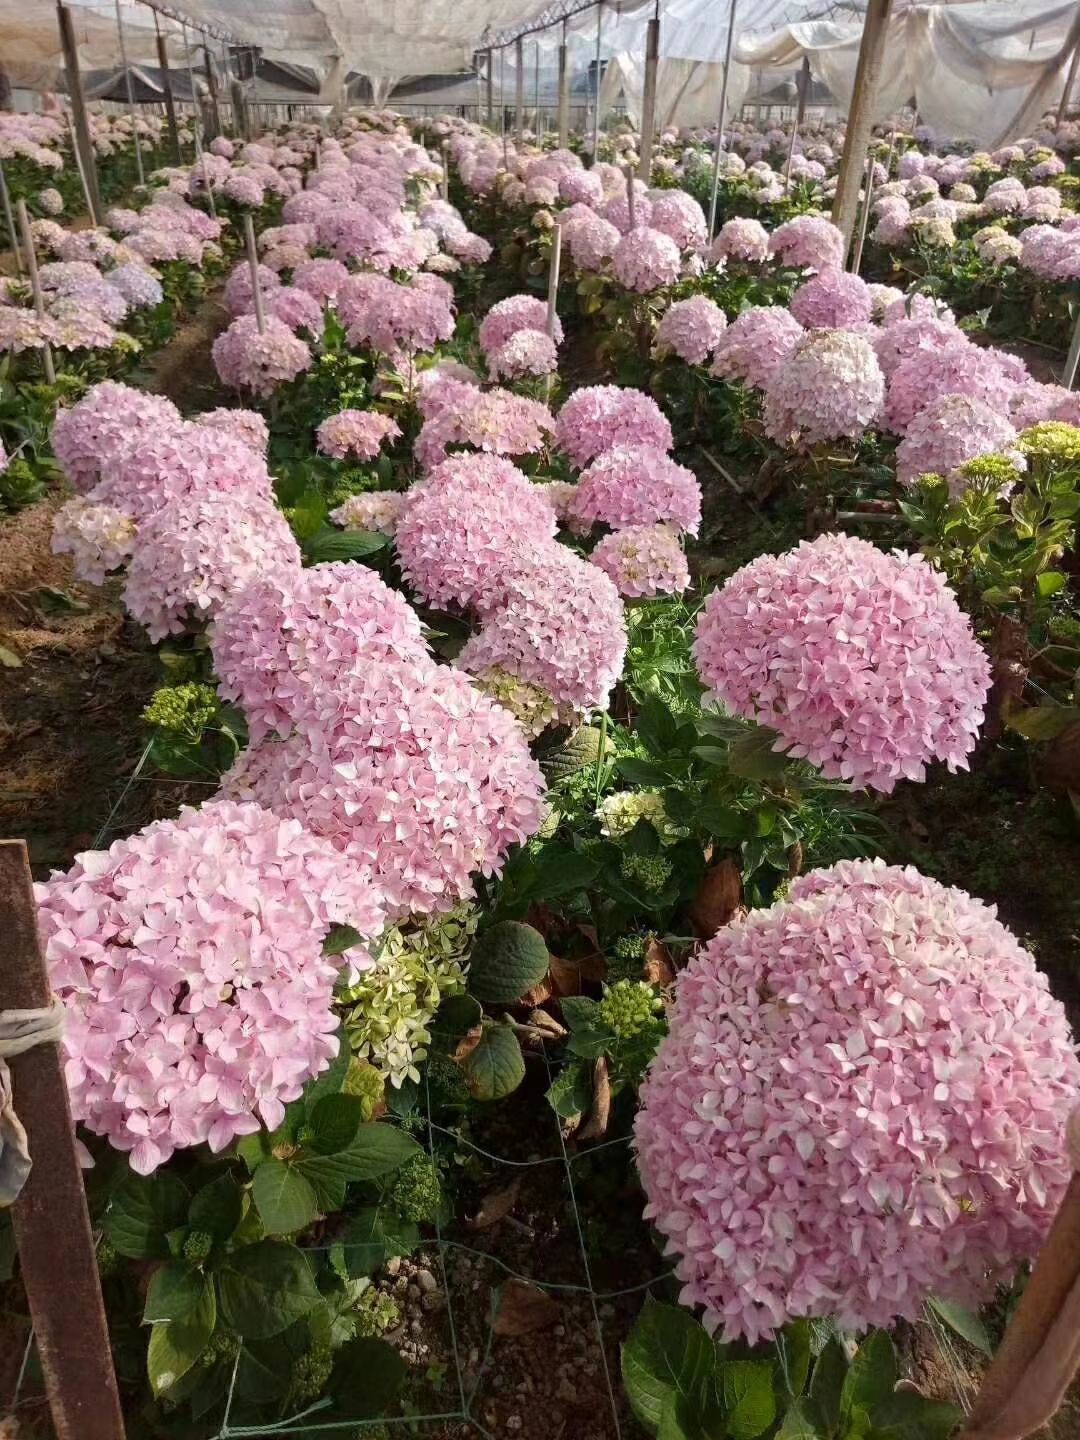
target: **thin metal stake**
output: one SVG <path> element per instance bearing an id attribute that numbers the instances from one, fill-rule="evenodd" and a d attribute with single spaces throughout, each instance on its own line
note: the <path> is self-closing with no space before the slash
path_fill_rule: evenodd
<path id="1" fill-rule="evenodd" d="M 124 69 L 129 111 L 132 124 L 138 179 L 140 186 L 145 185 L 145 176 L 136 115 L 132 79 L 127 57 L 121 13 L 120 0 L 115 0 L 116 19 L 121 60 Z"/>
<path id="2" fill-rule="evenodd" d="M 737 8 L 737 0 L 731 0 L 729 15 L 729 26 L 726 47 L 721 93 L 709 219 L 709 234 L 710 240 L 715 233 L 715 223 L 717 214 L 719 179 L 726 115 L 730 69 Z"/>
<path id="3" fill-rule="evenodd" d="M 254 312 L 258 331 L 261 335 L 265 329 L 265 315 L 259 275 L 259 264 L 253 222 L 250 212 L 245 212 L 243 220 L 246 248 L 252 279 Z"/>
<path id="4" fill-rule="evenodd" d="M 44 320 L 46 316 L 43 294 L 38 270 L 29 216 L 24 199 L 17 200 L 17 210 L 20 229 L 33 296 L 35 311 L 39 320 Z M 46 339 L 43 346 L 43 360 L 47 382 L 51 385 L 55 384 L 56 377 L 51 346 Z"/>
<path id="5" fill-rule="evenodd" d="M 23 263 L 20 251 L 19 240 L 12 209 L 9 189 L 7 183 L 2 161 L 0 159 L 0 199 L 10 240 L 17 275 L 21 277 L 23 273 Z"/>

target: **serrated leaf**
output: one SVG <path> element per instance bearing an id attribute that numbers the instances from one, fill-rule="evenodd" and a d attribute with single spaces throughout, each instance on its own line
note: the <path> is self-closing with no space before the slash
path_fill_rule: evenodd
<path id="1" fill-rule="evenodd" d="M 691 1397 L 713 1372 L 716 1358 L 715 1347 L 700 1324 L 685 1310 L 650 1299 L 646 1303 L 622 1349 L 622 1372 L 631 1406 L 639 1420 L 652 1430 L 660 1425 L 666 1401 L 670 1393 Z"/>
<path id="2" fill-rule="evenodd" d="M 318 1212 L 316 1196 L 311 1184 L 296 1168 L 275 1158 L 267 1161 L 256 1169 L 252 1178 L 252 1198 L 267 1235 L 284 1235 L 301 1231 L 311 1224 Z"/>
<path id="3" fill-rule="evenodd" d="M 933 1312 L 948 1326 L 969 1343 L 989 1357 L 993 1355 L 993 1347 L 988 1333 L 979 1315 L 954 1301 L 939 1297 L 931 1296 L 928 1303 Z"/>
<path id="4" fill-rule="evenodd" d="M 832 1432 L 827 1429 L 815 1403 L 807 1397 L 802 1397 L 794 1402 L 787 1411 L 776 1436 L 776 1440 L 827 1440 Z"/>
<path id="5" fill-rule="evenodd" d="M 360 1096 L 343 1093 L 336 1093 L 322 1096 L 309 1111 L 308 1125 L 311 1135 L 305 1142 L 306 1146 L 319 1154 L 333 1154 L 349 1148 L 355 1140 L 360 1127 L 364 1122 L 365 1104 Z"/>
<path id="6" fill-rule="evenodd" d="M 353 1278 L 370 1276 L 394 1256 L 403 1257 L 412 1253 L 421 1243 L 420 1231 L 415 1224 L 402 1218 L 391 1209 L 371 1205 L 361 1210 L 353 1217 L 341 1239 L 342 1261 L 347 1272 Z"/>
<path id="7" fill-rule="evenodd" d="M 742 736 L 730 746 L 728 757 L 728 767 L 733 774 L 745 779 L 762 780 L 778 776 L 788 763 L 787 756 L 774 750 L 774 746 L 779 738 L 777 732 L 765 726 L 759 726 Z"/>
<path id="8" fill-rule="evenodd" d="M 225 1173 L 201 1188 L 192 1198 L 188 1212 L 188 1223 L 192 1229 L 203 1231 L 210 1235 L 214 1243 L 224 1243 L 234 1232 L 241 1219 L 243 1204 L 243 1195 L 240 1187 L 233 1175 Z"/>
<path id="9" fill-rule="evenodd" d="M 727 1432 L 732 1440 L 753 1440 L 772 1425 L 776 1416 L 776 1402 L 773 1379 L 773 1367 L 769 1362 L 734 1361 L 723 1364 L 719 1369 L 720 1391 L 727 1416 Z"/>
<path id="10" fill-rule="evenodd" d="M 308 559 L 315 564 L 364 558 L 388 546 L 388 537 L 380 533 L 352 530 L 342 531 L 327 526 L 307 539 L 304 548 Z"/>
<path id="11" fill-rule="evenodd" d="M 208 1280 L 204 1285 L 200 1301 L 184 1320 L 153 1324 L 147 1355 L 147 1371 L 155 1398 L 165 1394 L 183 1378 L 199 1360 L 215 1329 L 217 1309 L 213 1285 Z"/>
<path id="12" fill-rule="evenodd" d="M 810 1367 L 812 1339 L 810 1322 L 804 1319 L 786 1324 L 776 1335 L 775 1340 L 778 1373 L 781 1384 L 789 1399 L 793 1400 L 802 1395 L 806 1385 Z"/>
<path id="13" fill-rule="evenodd" d="M 1011 711 L 1007 716 L 1006 723 L 1009 728 L 1036 742 L 1048 741 L 1056 738 L 1075 720 L 1080 718 L 1080 707 L 1050 704 L 1036 707 L 1028 707 Z"/>
<path id="14" fill-rule="evenodd" d="M 328 1411 L 320 1412 L 319 1421 L 375 1419 L 387 1414 L 403 1382 L 406 1372 L 405 1362 L 394 1347 L 377 1338 L 359 1338 L 349 1342 L 337 1352 L 328 1390 L 333 1403 Z"/>
<path id="15" fill-rule="evenodd" d="M 411 1137 L 388 1123 L 370 1122 L 359 1126 L 353 1141 L 345 1150 L 325 1155 L 306 1155 L 293 1165 L 314 1185 L 322 1204 L 322 1187 L 327 1187 L 331 1193 L 337 1193 L 340 1186 L 357 1181 L 369 1181 L 382 1178 L 422 1152 L 420 1145 Z"/>
<path id="16" fill-rule="evenodd" d="M 207 1280 L 200 1270 L 185 1262 L 173 1262 L 162 1265 L 154 1271 L 149 1282 L 143 1314 L 143 1323 L 171 1322 L 186 1319 L 196 1310 L 202 1300 Z"/>
<path id="17" fill-rule="evenodd" d="M 225 1322 L 245 1339 L 269 1339 L 303 1317 L 322 1300 L 304 1254 L 297 1247 L 278 1240 L 267 1239 L 237 1250 L 228 1256 L 216 1273 L 221 1312 Z"/>
<path id="18" fill-rule="evenodd" d="M 562 1120 L 570 1120 L 583 1115 L 590 1105 L 592 1097 L 592 1083 L 589 1069 L 583 1061 L 575 1060 L 570 1063 L 555 1080 L 547 1091 L 547 1099 L 555 1112 Z"/>
<path id="19" fill-rule="evenodd" d="M 509 1026 L 485 1022 L 479 1042 L 462 1061 L 462 1070 L 473 1098 L 482 1101 L 498 1100 L 515 1091 L 525 1077 L 525 1063 L 517 1037 Z"/>
<path id="20" fill-rule="evenodd" d="M 443 999 L 430 1026 L 434 1048 L 445 1054 L 453 1052 L 463 1037 L 481 1023 L 483 1016 L 482 1008 L 473 995 L 457 994 Z"/>
<path id="21" fill-rule="evenodd" d="M 1063 590 L 1067 583 L 1067 576 L 1059 571 L 1044 571 L 1037 578 L 1037 587 L 1040 597 L 1047 598 Z"/>
<path id="22" fill-rule="evenodd" d="M 875 1330 L 864 1339 L 851 1362 L 843 1383 L 840 1402 L 842 1414 L 849 1415 L 860 1409 L 870 1415 L 879 1403 L 893 1392 L 897 1378 L 897 1364 L 895 1348 L 889 1335 L 884 1330 Z"/>
<path id="23" fill-rule="evenodd" d="M 667 706 L 657 697 L 649 696 L 642 705 L 634 721 L 634 730 L 651 754 L 662 758 L 675 745 L 679 726 Z"/>
<path id="24" fill-rule="evenodd" d="M 172 1172 L 160 1171 L 146 1178 L 131 1171 L 113 1195 L 103 1223 L 104 1233 L 119 1255 L 135 1259 L 169 1258 L 168 1233 L 183 1225 L 188 1212 L 188 1191 Z"/>
<path id="25" fill-rule="evenodd" d="M 547 974 L 549 962 L 546 941 L 534 927 L 517 921 L 502 921 L 493 925 L 477 938 L 470 956 L 468 983 L 470 992 L 483 1002 L 494 1004 L 512 1004 L 541 982 Z"/>
<path id="26" fill-rule="evenodd" d="M 345 924 L 335 924 L 329 930 L 323 942 L 322 953 L 329 957 L 340 955 L 361 942 L 363 937 L 355 927 Z"/>
<path id="27" fill-rule="evenodd" d="M 872 1417 L 874 1435 L 882 1440 L 948 1440 L 964 1419 L 963 1412 L 951 1404 L 930 1399 L 915 1391 L 900 1390 L 893 1393 L 878 1406 Z"/>
<path id="28" fill-rule="evenodd" d="M 839 1422 L 841 1410 L 841 1399 L 848 1370 L 848 1361 L 841 1342 L 834 1336 L 826 1342 L 816 1361 L 811 1379 L 809 1395 L 820 1415 L 826 1434 L 835 1430 Z"/>
<path id="29" fill-rule="evenodd" d="M 585 726 L 577 731 L 563 746 L 541 757 L 539 763 L 549 785 L 554 785 L 579 772 L 587 766 L 595 763 L 601 754 L 601 734 L 595 727 Z"/>

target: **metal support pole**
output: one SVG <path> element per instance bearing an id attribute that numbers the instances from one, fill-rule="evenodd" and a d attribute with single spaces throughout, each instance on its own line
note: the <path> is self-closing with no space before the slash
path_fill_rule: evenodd
<path id="1" fill-rule="evenodd" d="M 524 126 L 524 62 L 523 39 L 519 36 L 515 42 L 515 140 L 518 145 L 523 144 Z"/>
<path id="2" fill-rule="evenodd" d="M 550 338 L 554 339 L 557 316 L 557 300 L 561 263 L 562 227 L 556 224 L 552 233 L 552 247 L 550 256 L 546 330 Z"/>
<path id="3" fill-rule="evenodd" d="M 140 138 L 139 137 L 132 80 L 126 50 L 120 4 L 120 0 L 115 0 L 116 19 L 121 60 L 124 70 L 129 112 L 131 120 L 139 186 L 145 185 L 145 178 Z"/>
<path id="4" fill-rule="evenodd" d="M 538 39 L 535 45 L 534 68 L 534 131 L 538 138 L 540 133 L 540 45 Z"/>
<path id="5" fill-rule="evenodd" d="M 1080 61 L 1080 42 L 1073 49 L 1067 76 L 1056 116 L 1056 123 L 1059 127 L 1066 118 L 1070 98 Z"/>
<path id="6" fill-rule="evenodd" d="M 487 126 L 490 130 L 494 130 L 494 105 L 493 82 L 493 50 L 489 47 L 486 52 L 487 58 L 486 91 L 486 120 Z"/>
<path id="7" fill-rule="evenodd" d="M 506 49 L 505 45 L 500 48 L 499 80 L 500 90 L 499 112 L 500 122 L 499 128 L 502 141 L 502 148 L 503 168 L 508 170 L 508 138 L 506 122 L 505 83 L 505 65 Z"/>
<path id="8" fill-rule="evenodd" d="M 182 158 L 174 97 L 167 51 L 166 37 L 161 32 L 157 9 L 154 10 L 158 59 L 162 77 L 163 96 L 166 110 L 167 125 L 176 164 L 182 163 Z"/>
<path id="9" fill-rule="evenodd" d="M 600 117 L 599 113 L 601 82 L 601 46 L 603 11 L 603 0 L 598 0 L 597 9 L 597 24 L 595 58 L 595 88 L 592 146 L 592 158 L 595 165 L 598 153 Z"/>
<path id="10" fill-rule="evenodd" d="M 7 183 L 2 161 L 0 159 L 0 200 L 11 245 L 17 275 L 22 276 L 23 272 L 23 263 L 20 252 L 19 240 L 11 204 L 10 193 Z"/>
<path id="11" fill-rule="evenodd" d="M 709 239 L 714 235 L 718 201 L 719 178 L 726 114 L 732 51 L 738 0 L 731 0 L 729 14 L 729 25 L 726 45 L 720 102 L 709 219 Z"/>
<path id="12" fill-rule="evenodd" d="M 203 47 L 204 61 L 206 70 L 212 122 L 215 137 L 223 133 L 223 129 L 216 76 L 209 45 L 204 43 Z"/>
<path id="13" fill-rule="evenodd" d="M 31 1173 L 11 1212 L 20 1265 L 57 1440 L 124 1440 L 124 1424 L 120 1405 L 62 1057 L 56 1042 L 34 1046 L 10 1061 L 15 1095 L 33 1159 Z M 26 843 L 21 840 L 0 841 L 0 911 L 4 918 L 4 944 L 0 962 L 0 1010 L 37 1010 L 47 1008 L 53 999 L 40 941 Z"/>
<path id="14" fill-rule="evenodd" d="M 850 245 L 858 207 L 858 196 L 872 123 L 872 110 L 881 70 L 892 0 L 868 0 L 843 149 L 831 219 L 844 235 L 845 259 Z"/>
<path id="15" fill-rule="evenodd" d="M 243 223 L 246 249 L 252 280 L 253 304 L 257 328 L 261 335 L 265 329 L 265 314 L 259 274 L 259 264 L 253 222 L 250 212 L 244 212 Z"/>
<path id="16" fill-rule="evenodd" d="M 638 170 L 639 177 L 648 185 L 651 177 L 651 159 L 655 135 L 656 123 L 655 117 L 660 33 L 659 0 L 657 0 L 654 16 L 648 22 L 646 36 L 646 48 L 641 121 L 641 139 Z"/>
<path id="17" fill-rule="evenodd" d="M 29 215 L 24 200 L 20 198 L 17 202 L 17 210 L 23 249 L 31 286 L 35 312 L 39 320 L 44 320 L 46 314 L 43 293 L 40 281 Z M 47 382 L 51 385 L 55 383 L 56 376 L 51 346 L 46 339 L 43 348 L 43 363 Z"/>
<path id="18" fill-rule="evenodd" d="M 636 205 L 635 182 L 634 168 L 628 164 L 625 169 L 628 221 L 628 230 L 633 231 L 636 227 L 636 216 L 635 211 Z"/>
<path id="19" fill-rule="evenodd" d="M 203 183 L 211 216 L 216 218 L 216 206 L 207 170 L 204 150 L 201 137 L 202 119 L 196 93 L 194 72 L 191 60 L 191 50 L 188 40 L 186 23 L 181 21 L 181 27 L 193 104 L 192 124 L 197 161 L 200 165 Z"/>
<path id="20" fill-rule="evenodd" d="M 562 39 L 558 49 L 558 148 L 565 148 L 568 142 L 569 132 L 570 69 L 567 40 L 567 23 L 565 18 L 562 22 Z"/>
<path id="21" fill-rule="evenodd" d="M 858 274 L 868 229 L 872 203 L 874 158 L 868 152 L 865 170 L 864 185 L 864 200 L 858 234 L 850 268 L 853 273 Z"/>
<path id="22" fill-rule="evenodd" d="M 66 76 L 74 127 L 75 143 L 81 160 L 89 213 L 95 227 L 102 223 L 103 209 L 98 184 L 93 146 L 91 138 L 78 58 L 78 51 L 70 12 L 61 0 L 57 0 L 58 25 L 64 57 Z"/>

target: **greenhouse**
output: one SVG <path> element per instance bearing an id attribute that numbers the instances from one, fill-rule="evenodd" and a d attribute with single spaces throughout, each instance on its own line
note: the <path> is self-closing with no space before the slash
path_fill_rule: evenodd
<path id="1" fill-rule="evenodd" d="M 650 1440 L 1080 1440 L 1080 4 L 1038 0 L 0 0 L 0 1440 Z"/>

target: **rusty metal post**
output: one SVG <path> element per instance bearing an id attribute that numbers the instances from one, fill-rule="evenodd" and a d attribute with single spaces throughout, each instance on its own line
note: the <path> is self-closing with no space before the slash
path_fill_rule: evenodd
<path id="1" fill-rule="evenodd" d="M 168 131 L 176 164 L 182 163 L 182 157 L 174 96 L 165 35 L 161 32 L 157 9 L 154 13 L 158 59 L 161 76 Z"/>
<path id="2" fill-rule="evenodd" d="M 11 1211 L 21 1268 L 57 1440 L 125 1440 L 123 1422 L 61 1056 L 55 1044 L 41 1044 L 9 1061 L 16 1102 L 28 1139 L 33 1165 L 26 1185 Z M 50 1005 L 52 996 L 38 934 L 36 912 L 26 846 L 23 840 L 0 841 L 0 906 L 5 940 L 0 955 L 0 1009 L 40 1009 Z"/>
<path id="3" fill-rule="evenodd" d="M 95 225 L 100 225 L 104 213 L 99 190 L 93 145 L 89 125 L 78 57 L 78 51 L 71 14 L 61 0 L 57 0 L 58 25 L 64 59 L 67 86 L 73 121 L 77 157 L 81 159 L 81 167 L 91 221 Z"/>
<path id="4" fill-rule="evenodd" d="M 838 172 L 837 183 L 831 219 L 844 236 L 844 264 L 846 265 L 853 235 L 867 149 L 872 130 L 874 101 L 881 73 L 893 0 L 868 0 L 847 123 L 845 143 Z"/>
<path id="5" fill-rule="evenodd" d="M 208 44 L 203 43 L 203 50 L 210 104 L 210 109 L 212 130 L 211 139 L 223 134 L 223 129 L 218 90 L 217 79 L 211 54 Z"/>

